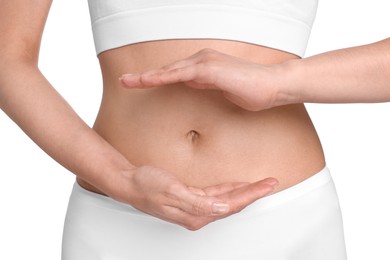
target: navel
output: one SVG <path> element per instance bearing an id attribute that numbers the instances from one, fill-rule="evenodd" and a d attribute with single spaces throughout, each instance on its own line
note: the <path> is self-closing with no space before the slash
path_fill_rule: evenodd
<path id="1" fill-rule="evenodd" d="M 198 139 L 199 141 L 200 135 L 200 133 L 195 130 L 190 130 L 186 135 L 187 139 L 188 139 L 193 143 L 195 143 Z"/>

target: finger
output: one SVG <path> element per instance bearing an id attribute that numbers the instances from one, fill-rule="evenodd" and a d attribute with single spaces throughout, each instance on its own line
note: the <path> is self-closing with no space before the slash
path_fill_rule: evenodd
<path id="1" fill-rule="evenodd" d="M 217 77 L 216 71 L 214 67 L 203 64 L 193 64 L 186 67 L 178 68 L 167 71 L 159 71 L 153 74 L 146 75 L 143 80 L 149 84 L 157 85 L 164 84 L 185 83 L 186 86 L 197 89 L 219 89 L 220 86 L 218 86 L 215 84 Z"/>
<path id="2" fill-rule="evenodd" d="M 187 189 L 187 191 L 176 194 L 179 195 L 175 201 L 175 202 L 171 203 L 172 206 L 178 208 L 187 213 L 195 216 L 199 216 L 208 217 L 225 214 L 229 212 L 230 206 L 222 200 L 218 198 L 210 196 L 196 194 Z"/>
<path id="3" fill-rule="evenodd" d="M 182 68 L 190 66 L 197 64 L 202 61 L 202 51 L 200 51 L 186 58 L 178 60 L 170 64 L 164 66 L 159 69 L 163 71 L 168 71 L 180 68 Z"/>
<path id="4" fill-rule="evenodd" d="M 188 189 L 195 194 L 201 196 L 208 196 L 212 197 L 216 196 L 233 191 L 233 190 L 238 189 L 250 184 L 251 183 L 245 182 L 236 182 L 232 183 L 225 183 L 207 187 L 202 189 L 194 187 L 189 186 Z"/>
<path id="5" fill-rule="evenodd" d="M 139 74 L 124 74 L 120 79 L 126 88 L 139 88 L 152 87 L 185 82 L 187 86 L 198 89 L 219 89 L 216 83 L 218 76 L 216 69 L 208 64 L 190 62 L 187 66 L 181 67 L 173 65 L 163 69 L 146 71 L 146 72 Z"/>
<path id="6" fill-rule="evenodd" d="M 142 73 L 134 74 L 124 74 L 118 79 L 123 83 L 125 87 L 132 88 L 138 88 L 153 87 L 159 85 L 163 85 L 163 83 L 158 80 L 158 77 L 163 75 L 168 72 L 179 69 L 187 67 L 192 66 L 198 63 L 199 57 L 198 59 L 199 54 L 195 54 L 187 58 L 176 61 L 170 64 L 164 66 L 158 69 L 149 70 Z M 178 81 L 173 80 L 172 84 L 173 83 Z M 164 84 L 170 84 L 168 82 Z"/>
<path id="7" fill-rule="evenodd" d="M 222 199 L 227 202 L 230 206 L 230 213 L 236 213 L 240 211 L 247 206 L 259 199 L 265 196 L 270 194 L 274 189 L 274 188 L 278 183 L 277 179 L 272 178 L 269 178 L 250 184 L 238 189 L 236 189 L 228 193 L 218 197 Z"/>
<path id="8" fill-rule="evenodd" d="M 157 70 L 152 70 L 141 73 L 135 74 L 126 74 L 122 75 L 119 79 L 122 83 L 123 86 L 127 88 L 143 88 L 154 87 L 155 85 L 150 83 L 154 83 L 149 81 L 149 79 L 151 75 L 157 73 Z"/>
<path id="9" fill-rule="evenodd" d="M 211 196 L 216 196 L 233 191 L 233 190 L 241 188 L 250 184 L 251 183 L 245 182 L 236 182 L 232 183 L 227 183 L 211 186 L 204 188 L 203 191 L 206 195 Z"/>
<path id="10" fill-rule="evenodd" d="M 198 59 L 197 59 L 196 55 L 193 55 L 189 57 L 181 60 L 178 60 L 170 64 L 164 66 L 159 69 L 160 70 L 166 72 L 166 71 L 170 71 L 176 69 L 182 68 L 194 65 L 198 63 Z"/>
<path id="11" fill-rule="evenodd" d="M 206 192 L 202 189 L 194 187 L 189 186 L 188 189 L 195 194 L 196 194 L 200 196 L 205 196 L 207 195 Z"/>
<path id="12" fill-rule="evenodd" d="M 186 82 L 192 81 L 196 79 L 198 73 L 197 70 L 197 66 L 191 66 L 193 65 L 185 67 L 180 68 L 176 68 L 168 71 L 156 71 L 158 72 L 152 74 L 144 75 L 144 80 L 147 81 L 147 84 L 160 85 L 164 85 L 177 83 Z"/>
<path id="13" fill-rule="evenodd" d="M 207 84 L 197 84 L 197 81 L 201 81 L 202 75 L 197 65 L 179 68 L 168 71 L 158 70 L 150 71 L 137 75 L 124 75 L 121 79 L 125 86 L 129 88 L 143 88 L 160 86 L 173 84 L 178 83 L 186 83 L 193 82 L 191 87 L 204 89 L 205 88 L 212 88 L 212 86 L 207 86 Z M 197 87 L 197 85 L 200 86 L 202 87 Z"/>
<path id="14" fill-rule="evenodd" d="M 197 196 L 197 202 L 193 202 L 192 205 L 200 205 L 201 201 L 200 199 L 205 198 L 204 202 L 213 199 L 211 206 L 211 212 L 201 212 L 202 206 L 185 210 L 185 207 L 179 208 L 171 206 L 167 206 L 164 216 L 160 217 L 168 221 L 182 226 L 190 230 L 197 230 L 216 220 L 238 212 L 258 199 L 267 195 L 272 191 L 274 186 L 278 183 L 276 179 L 272 178 L 269 178 L 258 182 L 250 184 L 242 182 L 222 184 L 206 188 L 211 190 L 213 193 L 215 190 L 224 191 L 230 191 L 230 193 L 222 197 L 228 197 L 231 209 L 230 211 L 228 204 L 219 201 L 215 201 L 214 198 L 203 196 Z M 223 206 L 216 211 L 216 206 Z M 199 191 L 200 190 L 194 187 L 195 191 Z M 208 202 L 204 205 L 210 205 Z"/>

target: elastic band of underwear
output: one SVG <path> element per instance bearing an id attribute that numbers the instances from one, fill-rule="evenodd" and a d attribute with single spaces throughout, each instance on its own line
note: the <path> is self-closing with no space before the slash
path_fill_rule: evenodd
<path id="1" fill-rule="evenodd" d="M 332 180 L 329 169 L 326 167 L 319 172 L 305 180 L 293 186 L 274 194 L 260 199 L 250 205 L 239 214 L 243 214 L 255 211 L 256 212 L 260 212 L 271 207 L 275 207 L 279 205 L 295 199 L 306 194 L 327 184 Z M 137 215 L 150 217 L 152 217 L 144 213 L 127 204 L 119 202 L 109 197 L 86 190 L 80 186 L 76 181 L 73 190 L 74 196 L 81 195 L 77 198 L 85 201 L 87 203 L 92 203 L 100 207 L 104 207 L 110 209 Z"/>

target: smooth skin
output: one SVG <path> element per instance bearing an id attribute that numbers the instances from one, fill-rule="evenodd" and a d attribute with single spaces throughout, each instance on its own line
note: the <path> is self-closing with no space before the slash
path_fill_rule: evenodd
<path id="1" fill-rule="evenodd" d="M 258 111 L 282 105 L 307 102 L 312 103 L 346 103 L 369 102 L 390 102 L 390 38 L 378 42 L 362 46 L 332 51 L 303 59 L 296 59 L 277 64 L 267 65 L 257 64 L 244 60 L 210 49 L 205 49 L 192 56 L 157 69 L 151 70 L 136 74 L 125 74 L 120 78 L 125 88 L 147 88 L 172 84 L 181 82 L 190 87 L 198 89 L 213 89 L 220 90 L 229 101 L 245 109 L 252 111 Z"/>
<path id="2" fill-rule="evenodd" d="M 38 67 L 39 48 L 44 27 L 52 0 L 31 1 L 27 0 L 0 0 L 0 108 L 21 127 L 26 134 L 54 159 L 80 178 L 86 181 L 107 195 L 117 200 L 131 205 L 149 214 L 192 230 L 198 229 L 211 222 L 238 212 L 254 201 L 272 192 L 278 182 L 273 177 L 253 183 L 234 182 L 221 184 L 203 188 L 188 187 L 169 172 L 152 166 L 136 167 L 84 122 L 45 78 Z"/>

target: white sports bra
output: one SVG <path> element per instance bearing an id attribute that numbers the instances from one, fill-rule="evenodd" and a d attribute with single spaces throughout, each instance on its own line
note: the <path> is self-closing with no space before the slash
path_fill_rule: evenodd
<path id="1" fill-rule="evenodd" d="M 240 41 L 269 47 L 292 53 L 301 57 L 304 55 L 317 8 L 317 0 L 88 0 L 95 44 L 97 54 L 110 49 L 141 42 L 168 39 L 220 39 Z"/>

